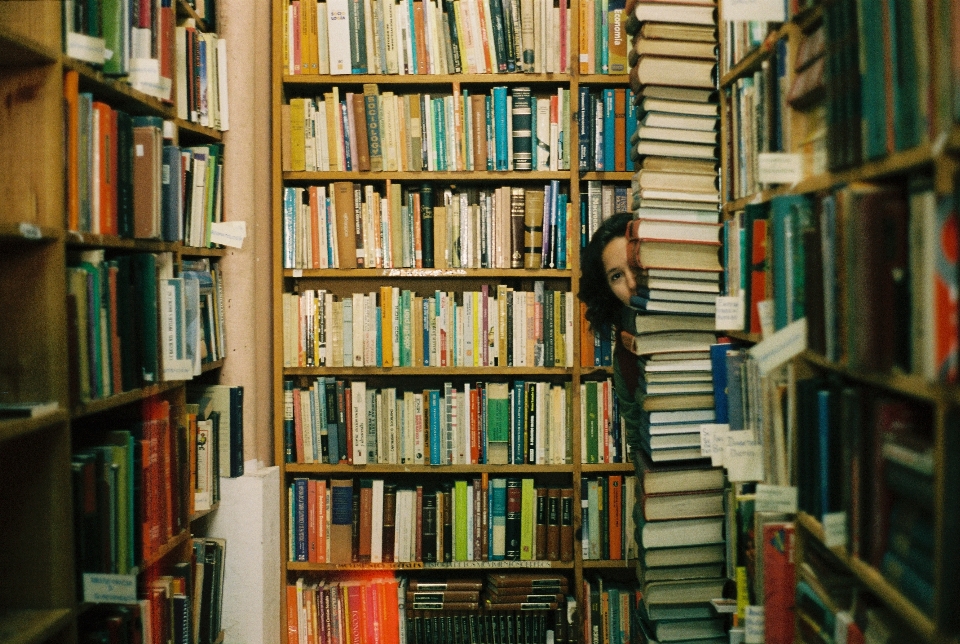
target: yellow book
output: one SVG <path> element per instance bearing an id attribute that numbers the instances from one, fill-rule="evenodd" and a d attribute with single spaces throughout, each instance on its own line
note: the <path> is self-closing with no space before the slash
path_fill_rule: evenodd
<path id="1" fill-rule="evenodd" d="M 444 269 L 449 268 L 449 253 L 447 233 L 447 212 L 445 206 L 436 206 L 434 209 L 434 264 L 436 269 Z"/>
<path id="2" fill-rule="evenodd" d="M 335 116 L 338 104 L 335 100 L 333 92 L 325 92 L 324 96 L 326 123 L 327 143 L 327 147 L 330 166 L 330 171 L 338 171 L 343 169 L 341 159 L 341 154 L 337 136 L 337 120 Z"/>
<path id="3" fill-rule="evenodd" d="M 295 98 L 290 100 L 290 144 L 291 148 L 290 157 L 290 168 L 293 172 L 305 170 L 305 114 L 304 103 L 305 99 Z"/>
<path id="4" fill-rule="evenodd" d="M 499 338 L 498 355 L 498 366 L 503 367 L 507 366 L 508 362 L 507 356 L 508 340 L 507 294 L 509 290 L 507 286 L 501 284 L 497 286 Z"/>
<path id="5" fill-rule="evenodd" d="M 393 334 L 391 326 L 393 319 L 392 311 L 393 303 L 393 289 L 389 286 L 380 286 L 380 293 L 381 321 L 382 367 L 393 367 Z"/>

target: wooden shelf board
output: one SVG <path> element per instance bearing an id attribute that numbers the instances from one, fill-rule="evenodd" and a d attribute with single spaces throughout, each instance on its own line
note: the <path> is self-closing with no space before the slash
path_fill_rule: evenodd
<path id="1" fill-rule="evenodd" d="M 183 385 L 183 381 L 170 381 L 124 392 L 104 398 L 78 404 L 74 409 L 72 415 L 76 418 L 98 413 L 135 402 L 179 387 Z"/>
<path id="2" fill-rule="evenodd" d="M 819 368 L 837 373 L 853 380 L 913 397 L 922 400 L 934 402 L 960 402 L 960 393 L 955 386 L 944 383 L 930 382 L 917 375 L 898 373 L 866 373 L 851 369 L 844 364 L 831 362 L 821 355 L 808 350 L 801 354 L 804 359 Z"/>
<path id="3" fill-rule="evenodd" d="M 368 563 L 324 564 L 301 562 L 285 562 L 287 571 L 331 571 L 338 572 L 424 570 L 476 570 L 484 572 L 501 570 L 530 569 L 573 570 L 574 562 L 546 561 L 540 561 L 470 561 L 431 563 L 415 562 L 405 562 L 374 564 Z"/>
<path id="4" fill-rule="evenodd" d="M 0 610 L 0 642 L 7 644 L 39 644 L 50 639 L 59 631 L 70 625 L 73 617 L 73 611 L 69 609 L 26 609 L 18 610 Z"/>
<path id="5" fill-rule="evenodd" d="M 467 183 L 508 181 L 512 184 L 524 181 L 542 181 L 557 180 L 566 181 L 570 179 L 570 171 L 510 171 L 432 171 L 410 172 L 366 172 L 344 171 L 316 172 L 283 172 L 284 181 L 322 182 L 326 183 L 340 181 L 403 181 Z"/>
<path id="6" fill-rule="evenodd" d="M 759 342 L 763 339 L 761 334 L 757 333 L 752 333 L 741 331 L 724 331 L 719 334 L 725 335 L 733 339 L 754 344 Z"/>
<path id="7" fill-rule="evenodd" d="M 58 410 L 48 414 L 33 418 L 0 420 L 0 443 L 13 438 L 45 429 L 59 423 L 65 422 L 68 418 L 68 413 L 64 410 Z"/>
<path id="8" fill-rule="evenodd" d="M 535 376 L 568 375 L 572 372 L 572 368 L 562 367 L 487 367 L 307 367 L 283 368 L 284 377 L 297 376 L 365 376 L 369 377 L 382 376 L 408 377 L 413 376 L 443 376 L 462 377 L 484 376 L 488 377 L 530 375 Z"/>
<path id="9" fill-rule="evenodd" d="M 172 552 L 188 540 L 193 538 L 189 530 L 182 530 L 179 534 L 174 536 L 167 542 L 160 547 L 159 550 L 150 557 L 143 561 L 140 567 L 141 571 L 145 570 L 166 558 Z"/>
<path id="10" fill-rule="evenodd" d="M 613 373 L 613 366 L 601 366 L 589 365 L 591 366 L 580 367 L 581 376 L 589 378 L 594 377 L 600 377 L 611 376 Z"/>
<path id="11" fill-rule="evenodd" d="M 67 246 L 73 248 L 94 248 L 117 249 L 123 250 L 127 249 L 139 252 L 173 252 L 179 247 L 177 243 L 148 239 L 138 239 L 121 237 L 113 235 L 108 235 L 68 231 L 66 238 Z"/>
<path id="12" fill-rule="evenodd" d="M 385 278 L 408 279 L 473 279 L 486 278 L 490 279 L 515 278 L 557 278 L 570 279 L 573 273 L 572 269 L 470 269 L 460 268 L 438 269 L 392 268 L 394 269 L 284 269 L 284 277 L 297 278 L 337 278 L 353 280 L 360 279 L 373 279 L 380 280 Z"/>
<path id="13" fill-rule="evenodd" d="M 612 560 L 592 560 L 584 559 L 581 566 L 586 570 L 615 569 L 627 569 L 633 571 L 637 563 L 636 559 Z"/>
<path id="14" fill-rule="evenodd" d="M 216 503 L 209 509 L 193 513 L 188 520 L 190 524 L 212 514 L 219 508 L 219 503 Z"/>
<path id="15" fill-rule="evenodd" d="M 580 469 L 583 474 L 589 474 L 606 473 L 610 474 L 619 473 L 624 473 L 633 474 L 635 470 L 632 463 L 628 462 L 624 463 L 608 463 L 586 464 L 581 464 Z"/>
<path id="16" fill-rule="evenodd" d="M 185 257 L 223 257 L 227 254 L 227 249 L 222 247 L 217 247 L 213 248 L 209 247 L 196 247 L 181 245 L 179 245 L 178 248 L 181 255 Z"/>
<path id="17" fill-rule="evenodd" d="M 935 641 L 936 629 L 933 619 L 921 611 L 898 590 L 876 569 L 856 557 L 849 556 L 845 547 L 840 546 L 830 549 L 845 567 L 874 595 L 883 602 L 928 642 Z M 824 532 L 821 522 L 814 517 L 801 511 L 797 516 L 797 522 L 815 539 L 825 546 L 824 539 Z"/>
<path id="18" fill-rule="evenodd" d="M 622 171 L 620 172 L 610 171 L 608 172 L 585 172 L 580 175 L 580 180 L 592 180 L 615 181 L 631 181 L 635 173 Z"/>
<path id="19" fill-rule="evenodd" d="M 202 363 L 201 370 L 202 373 L 206 373 L 223 367 L 225 363 L 224 358 L 219 360 L 203 364 Z"/>
<path id="20" fill-rule="evenodd" d="M 48 226 L 40 226 L 27 222 L 19 223 L 0 223 L 0 243 L 31 244 L 38 244 L 49 243 L 63 239 L 63 230 Z"/>
<path id="21" fill-rule="evenodd" d="M 142 115 L 159 116 L 164 119 L 171 120 L 175 118 L 173 106 L 153 97 L 134 89 L 124 81 L 107 76 L 85 63 L 67 57 L 64 61 L 64 68 L 75 70 L 79 74 L 80 86 L 80 91 L 89 91 L 93 93 L 96 100 L 106 100 L 116 109 L 121 109 L 135 115 Z"/>
<path id="22" fill-rule="evenodd" d="M 462 84 L 505 85 L 530 84 L 570 84 L 570 74 L 546 74 L 505 73 L 501 74 L 415 74 L 411 75 L 377 74 L 313 75 L 297 75 L 283 74 L 282 83 L 286 85 L 360 85 L 366 83 L 373 83 L 391 86 L 404 85 L 450 85 L 455 82 Z M 622 80 L 609 82 L 626 82 L 626 76 L 611 76 Z"/>
<path id="23" fill-rule="evenodd" d="M 175 122 L 177 127 L 180 131 L 181 137 L 184 131 L 211 140 L 209 141 L 218 142 L 222 141 L 222 133 L 218 130 L 182 119 L 176 117 Z"/>
<path id="24" fill-rule="evenodd" d="M 449 474 L 453 475 L 482 473 L 486 472 L 497 476 L 530 474 L 572 474 L 574 465 L 497 465 L 483 464 L 461 465 L 407 465 L 385 464 L 356 465 L 346 464 L 334 465 L 318 463 L 286 463 L 284 469 L 287 474 L 312 474 L 358 476 L 366 474 L 425 474 L 434 475 Z"/>
<path id="25" fill-rule="evenodd" d="M 579 85 L 612 85 L 625 86 L 629 84 L 629 74 L 581 74 L 577 80 Z"/>
<path id="26" fill-rule="evenodd" d="M 763 43 L 748 53 L 720 78 L 720 87 L 725 88 L 731 85 L 741 77 L 760 68 L 763 61 L 766 60 L 772 50 L 772 44 L 776 38 L 772 37 L 777 32 L 771 32 Z"/>
<path id="27" fill-rule="evenodd" d="M 60 52 L 40 44 L 31 39 L 11 32 L 4 28 L 0 28 L 0 50 L 4 53 L 0 58 L 0 67 L 9 68 L 41 65 L 54 63 L 60 60 Z"/>

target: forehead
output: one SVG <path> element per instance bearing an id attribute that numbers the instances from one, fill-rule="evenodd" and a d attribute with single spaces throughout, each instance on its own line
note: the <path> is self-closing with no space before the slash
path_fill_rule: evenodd
<path id="1" fill-rule="evenodd" d="M 602 253 L 602 259 L 605 271 L 609 271 L 615 268 L 621 268 L 626 260 L 626 241 L 625 237 L 616 237 L 607 244 Z"/>

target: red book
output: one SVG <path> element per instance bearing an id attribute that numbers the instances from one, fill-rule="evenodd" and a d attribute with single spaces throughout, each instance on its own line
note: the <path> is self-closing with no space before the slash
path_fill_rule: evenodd
<path id="1" fill-rule="evenodd" d="M 317 506 L 317 481 L 310 479 L 307 482 L 307 502 L 306 506 L 307 522 L 307 561 L 312 562 L 318 562 L 317 523 L 318 523 Z"/>
<path id="2" fill-rule="evenodd" d="M 764 563 L 763 579 L 765 615 L 765 643 L 770 644 L 792 644 L 794 640 L 794 613 L 795 587 L 796 583 L 794 557 L 794 524 L 789 522 L 767 523 L 763 528 L 762 554 Z"/>
<path id="3" fill-rule="evenodd" d="M 363 589 L 361 603 L 363 614 L 363 634 L 360 640 L 352 640 L 355 642 L 381 642 L 386 640 L 382 637 L 378 636 L 382 627 L 382 622 L 380 614 L 381 603 L 378 599 L 377 586 L 377 582 L 364 584 L 361 588 Z"/>
<path id="4" fill-rule="evenodd" d="M 415 531 L 415 547 L 414 560 L 419 562 L 423 560 L 423 527 L 422 523 L 423 509 L 423 485 L 417 485 L 415 499 L 415 520 L 416 524 Z"/>
<path id="5" fill-rule="evenodd" d="M 580 319 L 580 357 L 581 367 L 593 367 L 595 358 L 594 351 L 594 333 L 585 317 L 586 305 L 580 301 L 580 310 L 581 314 Z"/>
<path id="6" fill-rule="evenodd" d="M 614 115 L 615 117 L 614 128 L 615 139 L 616 143 L 614 147 L 614 170 L 619 172 L 626 171 L 626 147 L 630 143 L 626 141 L 626 92 L 625 88 L 618 88 L 614 90 Z"/>
<path id="7" fill-rule="evenodd" d="M 320 259 L 321 247 L 319 234 L 320 230 L 319 222 L 321 215 L 326 213 L 321 210 L 319 201 L 318 186 L 310 186 L 308 189 L 308 194 L 311 222 L 311 248 L 312 260 L 311 264 L 313 268 L 320 268 Z M 326 253 L 326 242 L 324 242 L 322 252 Z"/>
<path id="8" fill-rule="evenodd" d="M 483 385 L 478 384 L 478 386 L 471 389 L 469 403 L 470 425 L 470 464 L 476 464 L 480 462 L 480 443 L 481 439 L 480 432 L 480 394 L 479 387 Z"/>
<path id="9" fill-rule="evenodd" d="M 359 550 L 358 551 L 360 562 L 369 562 L 371 558 L 372 521 L 373 503 L 373 483 L 372 479 L 361 479 L 360 486 Z"/>
<path id="10" fill-rule="evenodd" d="M 66 117 L 65 130 L 66 195 L 65 193 L 68 230 L 75 231 L 79 230 L 79 91 L 79 76 L 76 70 L 67 70 L 64 75 L 64 82 L 63 87 Z"/>
<path id="11" fill-rule="evenodd" d="M 364 619 L 363 605 L 364 601 L 364 592 L 359 582 L 348 582 L 345 586 L 346 603 L 345 610 L 347 621 L 346 627 L 347 639 L 348 642 L 361 642 L 365 629 L 363 625 Z"/>
<path id="12" fill-rule="evenodd" d="M 750 300 L 748 304 L 750 313 L 750 333 L 760 333 L 760 319 L 757 304 L 761 301 L 766 299 L 766 262 L 767 250 L 766 246 L 767 232 L 767 219 L 755 219 L 753 223 L 752 236 L 753 242 L 751 251 L 750 294 Z"/>
<path id="13" fill-rule="evenodd" d="M 327 563 L 327 558 L 326 554 L 327 546 L 327 515 L 329 510 L 328 506 L 327 497 L 328 492 L 326 480 L 314 481 L 316 493 L 316 505 L 312 507 L 313 513 L 316 517 L 316 563 Z"/>
<path id="14" fill-rule="evenodd" d="M 622 497 L 623 475 L 611 475 L 609 479 L 608 492 L 609 497 L 608 504 L 608 522 L 609 556 L 610 560 L 618 560 L 623 559 L 623 546 Z"/>

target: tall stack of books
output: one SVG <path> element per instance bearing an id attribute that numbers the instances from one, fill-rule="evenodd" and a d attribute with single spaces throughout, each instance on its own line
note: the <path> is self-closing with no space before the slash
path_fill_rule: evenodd
<path id="1" fill-rule="evenodd" d="M 694 640 L 699 644 L 717 644 L 727 641 L 725 620 L 713 608 L 711 600 L 723 597 L 724 588 L 728 581 L 725 570 L 726 549 L 724 529 L 724 501 L 726 480 L 723 468 L 693 464 L 654 464 L 641 452 L 635 458 L 635 467 L 640 485 L 640 493 L 634 509 L 637 541 L 640 545 L 637 574 L 642 596 L 636 611 L 634 627 L 646 636 L 646 641 Z"/>
<path id="2" fill-rule="evenodd" d="M 628 259 L 638 270 L 639 289 L 622 323 L 622 343 L 639 357 L 645 414 L 637 446 L 653 461 L 673 461 L 700 458 L 699 424 L 715 421 L 710 346 L 715 343 L 714 322 L 716 299 L 721 290 L 719 194 L 717 171 L 718 98 L 715 90 L 717 61 L 716 6 L 711 2 L 637 0 L 627 3 L 627 29 L 633 38 L 630 54 L 630 81 L 639 122 L 629 147 L 637 169 L 632 182 L 632 208 L 635 218 L 628 229 Z"/>

